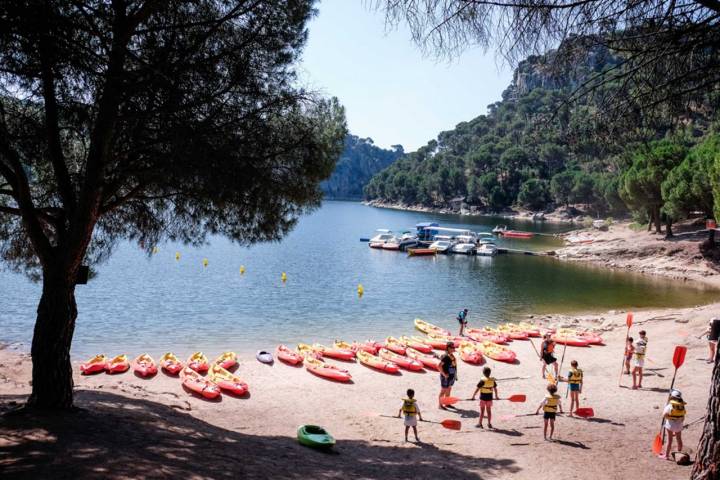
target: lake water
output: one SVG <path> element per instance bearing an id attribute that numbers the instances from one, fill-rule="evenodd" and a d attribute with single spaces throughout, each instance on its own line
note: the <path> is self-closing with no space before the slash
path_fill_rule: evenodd
<path id="1" fill-rule="evenodd" d="M 442 226 L 465 227 L 486 232 L 500 222 L 515 228 L 547 233 L 555 232 L 564 227 L 527 222 L 514 224 L 503 219 L 431 214 L 371 208 L 352 202 L 327 202 L 319 210 L 301 219 L 296 229 L 281 242 L 242 248 L 221 238 L 215 238 L 202 249 L 170 244 L 160 245 L 158 252 L 149 258 L 135 245 L 123 243 L 87 286 L 77 286 L 78 316 L 72 353 L 81 357 L 97 353 L 161 353 L 171 349 L 183 355 L 199 349 L 213 355 L 227 349 L 246 352 L 273 347 L 279 343 L 375 339 L 412 332 L 412 320 L 417 316 L 455 329 L 456 311 L 467 306 L 471 323 L 492 323 L 527 313 L 604 311 L 608 309 L 689 306 L 716 301 L 720 296 L 716 290 L 691 288 L 677 282 L 565 263 L 550 257 L 511 255 L 488 257 L 445 256 L 408 258 L 404 253 L 371 249 L 359 238 L 371 236 L 376 228 L 411 229 L 420 221 L 438 221 Z M 0 271 L 0 341 L 30 343 L 40 287 L 19 275 Z M 550 249 L 561 245 L 555 237 L 542 235 L 530 240 L 498 241 L 506 247 L 539 250 Z M 366 293 L 359 299 L 355 288 L 362 282 Z M 287 273 L 287 283 L 281 281 L 282 271 Z"/>

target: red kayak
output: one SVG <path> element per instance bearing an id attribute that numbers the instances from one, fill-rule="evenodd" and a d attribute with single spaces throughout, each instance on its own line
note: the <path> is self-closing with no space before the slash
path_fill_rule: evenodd
<path id="1" fill-rule="evenodd" d="M 528 239 L 533 237 L 535 233 L 510 230 L 508 231 L 504 231 L 499 233 L 504 237 L 524 239 Z"/>
<path id="2" fill-rule="evenodd" d="M 378 347 L 376 346 L 376 342 L 369 340 L 365 342 L 354 342 L 351 346 L 352 350 L 357 354 L 359 351 L 363 351 L 369 353 L 373 355 L 377 355 Z"/>
<path id="3" fill-rule="evenodd" d="M 195 393 L 209 399 L 217 398 L 221 393 L 219 386 L 207 379 L 203 377 L 191 368 L 185 367 L 181 373 L 181 381 L 184 386 Z"/>
<path id="4" fill-rule="evenodd" d="M 228 371 L 219 365 L 215 364 L 210 367 L 208 378 L 223 390 L 227 391 L 235 395 L 241 396 L 246 394 L 249 388 L 247 383 L 242 380 L 237 376 L 232 374 Z"/>
<path id="5" fill-rule="evenodd" d="M 435 370 L 439 370 L 440 364 L 440 360 L 432 354 L 423 353 L 411 347 L 408 347 L 406 352 L 407 356 L 422 363 L 426 367 Z"/>
<path id="6" fill-rule="evenodd" d="M 418 371 L 423 369 L 423 364 L 418 361 L 411 358 L 405 357 L 397 354 L 385 348 L 381 348 L 379 352 L 379 356 L 384 359 L 392 362 L 406 369 L 414 371 Z"/>
<path id="7" fill-rule="evenodd" d="M 313 348 L 319 352 L 320 352 L 323 357 L 333 358 L 338 360 L 351 361 L 355 358 L 355 354 L 352 350 L 346 349 L 328 347 L 320 344 L 314 344 Z"/>
<path id="8" fill-rule="evenodd" d="M 172 375 L 176 375 L 183 369 L 183 365 L 177 357 L 172 353 L 168 352 L 160 358 L 160 362 L 161 368 L 167 372 Z"/>
<path id="9" fill-rule="evenodd" d="M 407 248 L 408 256 L 423 256 L 434 255 L 438 254 L 436 249 L 424 248 Z"/>
<path id="10" fill-rule="evenodd" d="M 86 375 L 99 373 L 105 371 L 108 360 L 104 354 L 100 354 L 90 359 L 86 362 L 80 364 L 80 368 L 81 374 Z"/>
<path id="11" fill-rule="evenodd" d="M 432 346 L 428 345 L 427 343 L 418 341 L 412 338 L 405 336 L 401 336 L 398 340 L 402 343 L 407 347 L 411 347 L 417 351 L 424 353 L 428 353 L 428 354 L 432 352 Z"/>
<path id="12" fill-rule="evenodd" d="M 479 364 L 483 363 L 484 359 L 482 354 L 474 345 L 469 342 L 464 342 L 459 346 L 459 351 L 461 359 L 467 363 L 474 364 Z"/>
<path id="13" fill-rule="evenodd" d="M 469 329 L 465 331 L 467 337 L 475 341 L 480 342 L 489 341 L 496 344 L 500 345 L 504 345 L 508 343 L 507 337 L 503 336 L 497 335 L 482 331 L 478 329 Z"/>
<path id="14" fill-rule="evenodd" d="M 385 343 L 381 346 L 397 354 L 401 355 L 405 355 L 406 350 L 406 346 L 401 342 L 393 337 L 387 337 Z"/>
<path id="15" fill-rule="evenodd" d="M 551 337 L 553 341 L 559 344 L 562 344 L 570 346 L 585 347 L 589 346 L 589 342 L 586 340 L 578 337 L 572 336 L 558 335 L 556 334 Z"/>
<path id="16" fill-rule="evenodd" d="M 225 352 L 216 359 L 213 364 L 219 365 L 223 368 L 227 370 L 232 368 L 237 365 L 237 354 L 234 352 L 228 351 L 230 352 Z"/>
<path id="17" fill-rule="evenodd" d="M 357 352 L 357 357 L 360 363 L 373 368 L 379 370 L 389 373 L 398 373 L 399 369 L 398 365 L 390 361 L 385 360 L 379 357 L 361 350 Z"/>
<path id="18" fill-rule="evenodd" d="M 106 369 L 107 373 L 114 374 L 124 373 L 130 369 L 130 363 L 126 354 L 122 354 L 117 356 L 111 360 L 107 362 Z"/>
<path id="19" fill-rule="evenodd" d="M 352 378 L 348 371 L 339 367 L 325 363 L 320 360 L 308 356 L 305 359 L 304 363 L 308 371 L 316 375 L 333 380 L 341 382 L 349 382 Z"/>
<path id="20" fill-rule="evenodd" d="M 155 375 L 158 371 L 157 366 L 153 358 L 148 354 L 142 354 L 135 359 L 133 363 L 133 368 L 134 372 L 143 377 L 147 377 Z"/>
<path id="21" fill-rule="evenodd" d="M 286 346 L 281 344 L 277 347 L 276 354 L 279 359 L 284 362 L 293 365 L 297 365 L 303 363 L 303 356 L 296 352 L 290 349 Z"/>
<path id="22" fill-rule="evenodd" d="M 444 340 L 431 337 L 427 337 L 425 340 L 427 344 L 434 348 L 434 349 L 441 350 L 446 350 L 447 343 L 448 342 Z"/>
<path id="23" fill-rule="evenodd" d="M 195 352 L 188 358 L 187 365 L 188 367 L 197 372 L 202 373 L 207 372 L 209 368 L 209 362 L 206 356 L 201 352 Z"/>

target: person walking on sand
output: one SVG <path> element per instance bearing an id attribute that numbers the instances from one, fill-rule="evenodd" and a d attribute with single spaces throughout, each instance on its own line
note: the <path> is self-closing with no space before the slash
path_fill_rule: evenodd
<path id="1" fill-rule="evenodd" d="M 554 355 L 555 344 L 550 333 L 546 333 L 544 337 L 541 348 L 542 376 L 543 380 L 545 377 L 546 369 L 552 364 L 555 374 L 555 378 L 559 377 L 558 376 L 558 369 L 557 360 Z"/>
<path id="2" fill-rule="evenodd" d="M 706 363 L 714 363 L 716 356 L 718 341 L 720 337 L 720 318 L 716 317 L 710 320 L 706 333 L 708 341 L 709 352 L 709 356 Z"/>
<path id="3" fill-rule="evenodd" d="M 466 308 L 464 309 L 458 313 L 457 318 L 458 321 L 460 326 L 459 329 L 459 336 L 463 336 L 464 334 L 464 330 L 467 325 L 467 319 L 468 309 Z"/>
<path id="4" fill-rule="evenodd" d="M 576 360 L 572 360 L 571 365 L 571 369 L 567 378 L 571 401 L 569 411 L 569 416 L 572 417 L 574 412 L 579 406 L 579 395 L 582 391 L 584 379 L 582 370 L 578 368 L 578 363 Z"/>
<path id="5" fill-rule="evenodd" d="M 440 358 L 440 377 L 441 387 L 439 395 L 439 408 L 442 409 L 447 409 L 442 403 L 442 398 L 450 396 L 452 387 L 457 379 L 457 361 L 454 353 L 455 347 L 453 342 L 448 342 L 446 348 L 446 353 Z"/>
<path id="6" fill-rule="evenodd" d="M 492 414 L 493 394 L 494 392 L 494 398 L 499 400 L 499 397 L 497 389 L 497 383 L 494 377 L 491 377 L 491 370 L 489 367 L 484 367 L 483 372 L 484 376 L 477 385 L 476 389 L 472 395 L 471 400 L 475 400 L 476 395 L 480 392 L 480 399 L 479 404 L 480 408 L 478 426 L 479 428 L 483 428 L 483 419 L 487 413 L 488 425 L 489 429 L 493 429 L 492 422 Z"/>
<path id="7" fill-rule="evenodd" d="M 645 331 L 641 330 L 639 333 L 640 337 L 635 345 L 634 354 L 635 358 L 633 372 L 632 371 L 633 383 L 633 389 L 638 389 L 642 388 L 643 371 L 646 352 L 648 340 Z"/>
<path id="8" fill-rule="evenodd" d="M 684 420 L 686 413 L 685 403 L 682 398 L 682 393 L 678 390 L 671 390 L 670 399 L 663 412 L 664 418 L 664 427 L 668 436 L 668 441 L 665 453 L 659 455 L 659 458 L 666 459 L 670 459 L 670 456 L 672 448 L 673 438 L 677 438 L 678 451 L 683 451 L 682 433 Z"/>
<path id="9" fill-rule="evenodd" d="M 630 375 L 631 373 L 630 367 L 632 359 L 634 355 L 635 350 L 634 345 L 634 341 L 633 337 L 628 337 L 625 348 L 625 374 Z"/>
<path id="10" fill-rule="evenodd" d="M 538 407 L 535 413 L 537 415 L 542 407 L 544 414 L 544 439 L 553 441 L 554 425 L 557 412 L 563 413 L 563 411 L 560 397 L 557 393 L 557 387 L 554 383 L 547 386 L 547 394 L 544 399 Z M 547 435 L 548 425 L 550 428 L 550 436 Z"/>
<path id="11" fill-rule="evenodd" d="M 399 418 L 404 414 L 405 436 L 405 442 L 408 442 L 408 437 L 409 429 L 412 427 L 416 442 L 420 442 L 417 430 L 417 424 L 418 420 L 423 421 L 419 407 L 415 398 L 414 399 L 415 393 L 413 389 L 408 389 L 406 393 L 407 397 L 403 399 L 403 403 L 398 413 L 397 417 Z"/>

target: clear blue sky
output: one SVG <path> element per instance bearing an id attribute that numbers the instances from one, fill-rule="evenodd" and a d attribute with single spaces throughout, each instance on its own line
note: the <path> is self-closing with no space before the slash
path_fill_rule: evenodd
<path id="1" fill-rule="evenodd" d="M 317 89 L 328 95 L 337 96 L 345 107 L 350 132 L 361 137 L 371 137 L 377 145 L 385 147 L 401 143 L 407 151 L 415 150 L 437 136 L 438 132 L 451 129 L 459 123 L 485 113 L 487 105 L 499 100 L 501 93 L 511 82 L 512 72 L 508 66 L 500 64 L 492 51 L 485 53 L 480 49 L 470 50 L 451 62 L 424 57 L 411 39 L 409 31 L 403 26 L 387 33 L 382 13 L 369 10 L 362 0 L 323 0 L 318 4 L 319 14 L 309 25 L 309 40 L 304 53 L 301 78 L 313 89 Z"/>

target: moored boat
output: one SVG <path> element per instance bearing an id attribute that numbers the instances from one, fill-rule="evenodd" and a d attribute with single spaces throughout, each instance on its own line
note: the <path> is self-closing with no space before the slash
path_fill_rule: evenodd
<path id="1" fill-rule="evenodd" d="M 427 248 L 407 248 L 408 256 L 432 256 L 437 254 L 437 251 L 435 249 Z"/>
<path id="2" fill-rule="evenodd" d="M 500 233 L 500 235 L 504 237 L 522 239 L 528 239 L 533 237 L 535 233 L 529 232 L 518 231 L 512 230 L 507 230 Z"/>

